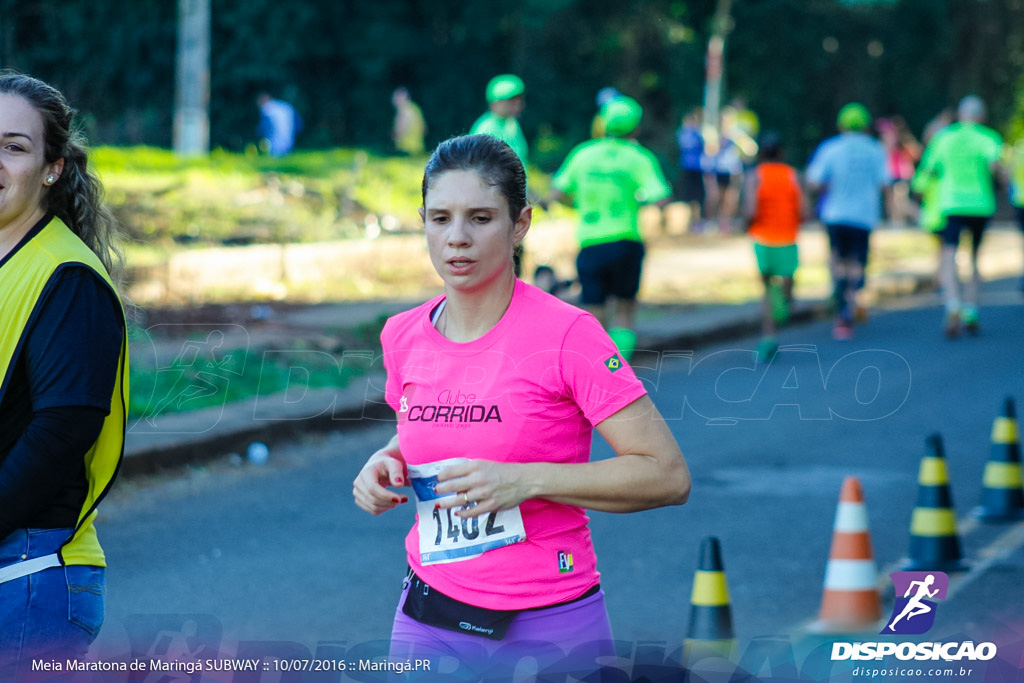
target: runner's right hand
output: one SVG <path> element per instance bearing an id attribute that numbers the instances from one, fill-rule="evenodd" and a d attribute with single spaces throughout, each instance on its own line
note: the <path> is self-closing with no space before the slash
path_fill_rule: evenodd
<path id="1" fill-rule="evenodd" d="M 399 453 L 386 447 L 372 454 L 353 483 L 353 495 L 356 503 L 359 507 L 373 515 L 379 515 L 408 501 L 408 497 L 387 487 L 403 487 L 409 485 L 404 461 Z"/>

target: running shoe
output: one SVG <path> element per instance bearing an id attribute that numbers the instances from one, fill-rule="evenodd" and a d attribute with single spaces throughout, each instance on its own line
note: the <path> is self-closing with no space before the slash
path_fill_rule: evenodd
<path id="1" fill-rule="evenodd" d="M 853 337 L 853 324 L 847 319 L 840 317 L 836 322 L 832 334 L 833 338 L 838 341 L 850 341 Z"/>
<path id="2" fill-rule="evenodd" d="M 965 329 L 969 334 L 976 335 L 980 334 L 980 326 L 978 312 L 976 308 L 972 306 L 964 306 L 961 311 L 961 319 Z"/>
<path id="3" fill-rule="evenodd" d="M 772 360 L 776 354 L 779 347 L 777 341 L 772 337 L 766 337 L 758 344 L 756 351 L 759 360 L 763 362 L 768 362 Z"/>
<path id="4" fill-rule="evenodd" d="M 958 311 L 952 311 L 946 313 L 944 333 L 947 339 L 953 339 L 959 336 L 960 332 L 960 315 Z"/>

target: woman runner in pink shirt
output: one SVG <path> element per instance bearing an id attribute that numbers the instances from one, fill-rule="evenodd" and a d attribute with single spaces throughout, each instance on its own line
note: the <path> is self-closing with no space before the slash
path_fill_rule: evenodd
<path id="1" fill-rule="evenodd" d="M 691 484 L 688 468 L 676 442 L 654 404 L 599 322 L 591 315 L 517 278 L 517 254 L 531 223 L 523 165 L 508 145 L 488 135 L 468 135 L 442 142 L 428 162 L 424 173 L 422 214 L 431 262 L 445 283 L 445 294 L 390 319 L 382 332 L 387 400 L 397 413 L 397 435 L 369 458 L 354 483 L 355 502 L 375 516 L 409 501 L 394 489 L 411 485 L 418 517 L 405 540 L 409 569 L 395 617 L 391 649 L 392 662 L 448 659 L 457 663 L 456 678 L 509 675 L 523 656 L 575 673 L 599 669 L 598 658 L 613 654 L 610 628 L 585 509 L 624 513 L 685 503 Z M 591 438 L 595 427 L 619 457 L 590 462 Z"/>

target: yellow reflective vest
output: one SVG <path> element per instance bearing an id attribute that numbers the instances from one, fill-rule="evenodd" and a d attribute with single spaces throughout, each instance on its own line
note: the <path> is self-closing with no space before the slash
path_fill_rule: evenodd
<path id="1" fill-rule="evenodd" d="M 41 231 L 15 251 L 0 268 L 0 300 L 3 320 L 0 328 L 0 398 L 6 389 L 15 359 L 24 341 L 30 322 L 48 283 L 61 268 L 70 264 L 82 264 L 91 269 L 113 289 L 113 284 L 101 261 L 59 218 L 53 218 Z M 59 552 L 63 564 L 105 566 L 105 559 L 93 525 L 98 504 L 110 489 L 123 456 L 127 409 L 128 383 L 128 348 L 125 334 L 109 413 L 105 419 L 99 437 L 84 456 L 88 490 L 73 534 Z"/>

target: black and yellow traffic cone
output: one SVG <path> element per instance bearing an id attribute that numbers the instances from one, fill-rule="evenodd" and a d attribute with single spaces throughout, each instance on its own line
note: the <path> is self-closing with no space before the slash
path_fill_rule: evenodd
<path id="1" fill-rule="evenodd" d="M 728 587 L 722 561 L 718 537 L 705 537 L 702 542 L 699 564 L 693 580 L 690 617 L 683 653 L 684 664 L 690 664 L 705 657 L 712 656 L 729 659 L 733 652 L 735 644 Z"/>
<path id="2" fill-rule="evenodd" d="M 912 513 L 909 558 L 901 569 L 909 571 L 924 571 L 929 570 L 949 572 L 966 569 L 957 532 L 955 512 L 953 506 L 946 460 L 940 434 L 934 434 L 926 438 L 926 453 L 920 464 L 918 497 L 916 506 Z"/>
<path id="3" fill-rule="evenodd" d="M 985 522 L 1006 522 L 1020 520 L 1024 515 L 1024 495 L 1018 425 L 1014 400 L 1008 396 L 1004 402 L 1003 412 L 993 423 L 990 457 L 984 470 L 981 505 L 973 511 L 976 517 Z"/>

